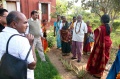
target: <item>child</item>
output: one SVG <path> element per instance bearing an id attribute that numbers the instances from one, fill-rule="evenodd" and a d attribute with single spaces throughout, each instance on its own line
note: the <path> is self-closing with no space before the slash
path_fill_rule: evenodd
<path id="1" fill-rule="evenodd" d="M 47 32 L 46 31 L 48 27 L 47 20 L 43 20 L 42 22 L 42 26 L 43 36 L 44 37 L 46 38 L 47 36 Z"/>
<path id="2" fill-rule="evenodd" d="M 40 39 L 42 40 L 42 44 L 44 49 L 44 52 L 46 52 L 48 48 L 47 35 L 47 31 L 48 25 L 47 20 L 43 20 L 42 22 L 42 26 L 43 36 L 45 39 Z"/>

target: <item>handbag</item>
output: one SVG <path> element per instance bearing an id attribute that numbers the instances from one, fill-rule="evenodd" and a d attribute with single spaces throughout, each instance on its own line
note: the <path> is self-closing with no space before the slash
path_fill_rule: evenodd
<path id="1" fill-rule="evenodd" d="M 0 79 L 27 79 L 27 67 L 28 67 L 27 63 L 27 59 L 29 55 L 30 51 L 32 47 L 32 45 L 30 48 L 25 59 L 26 60 L 23 60 L 11 55 L 10 53 L 9 55 L 8 49 L 8 45 L 11 38 L 16 35 L 22 36 L 23 35 L 15 34 L 13 35 L 8 39 L 6 47 L 6 53 L 2 56 L 0 64 Z"/>

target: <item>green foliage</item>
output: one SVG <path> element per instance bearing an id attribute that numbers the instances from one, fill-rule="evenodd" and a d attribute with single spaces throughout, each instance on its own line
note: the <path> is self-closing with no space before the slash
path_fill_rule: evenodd
<path id="1" fill-rule="evenodd" d="M 120 26 L 120 22 L 114 22 L 113 25 L 113 29 L 111 30 L 116 31 Z"/>
<path id="2" fill-rule="evenodd" d="M 35 79 L 62 79 L 57 70 L 52 64 L 46 54 L 46 58 L 47 62 L 43 62 L 41 61 L 39 56 L 37 52 L 36 56 L 37 54 L 37 63 L 35 71 Z"/>
<path id="3" fill-rule="evenodd" d="M 77 6 L 73 6 L 73 8 L 69 10 L 68 15 L 67 13 L 67 17 L 66 15 L 68 21 L 72 21 L 74 15 L 75 16 L 77 17 L 80 13 L 81 15 L 87 13 L 80 8 L 82 7 Z M 69 14 L 69 12 L 70 12 L 70 13 Z"/>
<path id="4" fill-rule="evenodd" d="M 59 14 L 60 15 L 66 15 L 66 14 L 68 11 L 69 10 L 72 8 L 74 2 L 72 1 L 60 0 L 56 0 L 56 6 L 52 7 L 56 9 L 56 12 L 52 13 L 51 16 L 53 17 Z M 78 0 L 74 1 L 77 2 L 77 1 Z"/>
<path id="5" fill-rule="evenodd" d="M 72 64 L 70 63 L 66 60 L 61 57 L 60 59 L 63 65 L 66 69 L 66 70 L 70 71 L 73 70 Z"/>
<path id="6" fill-rule="evenodd" d="M 67 19 L 68 21 L 72 21 L 73 16 L 74 16 L 78 17 L 76 16 L 81 15 L 83 16 L 83 19 L 85 22 L 89 20 L 94 19 L 94 14 L 92 13 L 87 12 L 84 10 L 79 6 L 73 6 L 73 7 L 70 11 L 71 13 L 67 15 Z"/>
<path id="7" fill-rule="evenodd" d="M 53 7 L 56 11 L 50 15 L 52 16 L 50 17 L 56 17 L 58 15 L 62 15 L 66 13 L 67 9 L 66 7 L 68 6 L 66 4 L 68 3 L 65 1 L 56 0 L 56 6 L 53 6 Z"/>
<path id="8" fill-rule="evenodd" d="M 52 16 L 50 17 L 54 17 L 55 18 L 59 13 L 59 15 L 63 15 L 66 16 L 67 15 L 68 16 L 69 9 L 70 11 L 73 7 L 75 2 L 76 3 L 79 1 L 77 0 L 68 0 L 70 1 L 64 0 L 56 0 L 56 6 L 53 6 L 53 7 L 56 11 L 50 15 Z"/>
<path id="9" fill-rule="evenodd" d="M 116 57 L 116 52 L 117 54 L 118 49 L 112 48 L 110 52 L 109 64 L 112 64 L 114 61 Z"/>
<path id="10" fill-rule="evenodd" d="M 48 47 L 50 47 L 50 48 L 54 46 L 56 42 L 55 37 L 53 35 L 53 27 L 52 25 L 50 29 L 48 34 L 47 32 L 47 35 Z"/>
<path id="11" fill-rule="evenodd" d="M 110 15 L 111 21 L 111 26 L 113 24 L 114 20 L 114 19 L 118 18 L 118 17 L 120 13 L 120 1 L 118 0 L 89 0 L 87 1 L 85 0 L 80 1 L 82 2 L 82 5 L 83 9 L 87 10 L 85 9 L 91 9 L 91 12 L 97 14 L 100 18 L 103 14 L 107 14 Z"/>
<path id="12" fill-rule="evenodd" d="M 85 12 L 85 10 L 84 12 L 80 6 L 73 6 L 75 7 L 71 9 L 72 11 L 72 15 L 76 16 L 80 14 L 84 14 Z"/>
<path id="13" fill-rule="evenodd" d="M 117 53 L 120 42 L 119 38 L 120 40 L 119 34 L 120 36 L 120 32 L 118 31 L 112 31 L 111 36 L 110 34 L 112 41 L 112 47 L 110 51 L 110 58 L 109 63 L 111 63 L 111 65 L 114 61 L 116 57 L 116 53 Z"/>
<path id="14" fill-rule="evenodd" d="M 85 78 L 85 76 L 87 72 L 85 68 L 83 66 L 81 70 L 74 70 L 77 75 L 78 78 L 81 79 Z"/>
<path id="15" fill-rule="evenodd" d="M 112 41 L 113 44 L 112 44 L 114 48 L 118 48 L 119 44 L 120 44 L 120 40 L 118 39 L 120 39 L 119 34 L 120 36 L 120 32 L 119 31 L 115 31 L 111 33 L 111 37 Z"/>
<path id="16" fill-rule="evenodd" d="M 84 9 L 89 9 L 91 6 L 91 12 L 95 13 L 99 15 L 102 15 L 99 13 L 107 14 L 105 13 L 111 14 L 115 12 L 119 12 L 120 8 L 120 3 L 119 5 L 120 1 L 118 0 L 91 0 L 87 1 L 85 0 L 80 1 L 82 2 L 82 5 Z"/>
<path id="17" fill-rule="evenodd" d="M 109 62 L 111 65 L 114 61 L 115 60 L 118 49 L 120 42 L 119 38 L 120 40 L 119 34 L 120 36 L 120 32 L 118 31 L 112 31 L 111 35 L 112 43 L 112 47 L 110 51 L 110 58 Z"/>
<path id="18" fill-rule="evenodd" d="M 65 1 L 63 1 L 57 0 L 56 7 L 56 13 L 61 15 L 65 13 L 67 10 L 67 4 L 66 6 L 67 2 Z"/>
<path id="19" fill-rule="evenodd" d="M 100 23 L 100 20 L 96 19 L 95 19 L 94 18 L 93 23 L 98 23 L 96 24 Z"/>
<path id="20" fill-rule="evenodd" d="M 100 24 L 100 20 L 96 19 L 92 19 L 94 20 L 90 20 L 92 28 L 92 30 L 93 30 L 100 26 L 101 22 Z"/>

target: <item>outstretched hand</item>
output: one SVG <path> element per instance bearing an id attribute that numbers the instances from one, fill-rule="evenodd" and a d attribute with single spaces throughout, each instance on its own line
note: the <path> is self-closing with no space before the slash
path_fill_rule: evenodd
<path id="1" fill-rule="evenodd" d="M 30 45 L 33 45 L 34 40 L 34 36 L 31 34 L 27 34 L 25 35 L 26 37 L 29 41 Z"/>

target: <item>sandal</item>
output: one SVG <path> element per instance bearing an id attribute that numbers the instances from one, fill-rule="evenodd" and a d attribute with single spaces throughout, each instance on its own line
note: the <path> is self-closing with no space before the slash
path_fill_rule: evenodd
<path id="1" fill-rule="evenodd" d="M 92 76 L 99 79 L 100 79 L 102 78 L 94 75 Z"/>
<path id="2" fill-rule="evenodd" d="M 73 57 L 70 59 L 78 59 L 74 57 Z"/>

